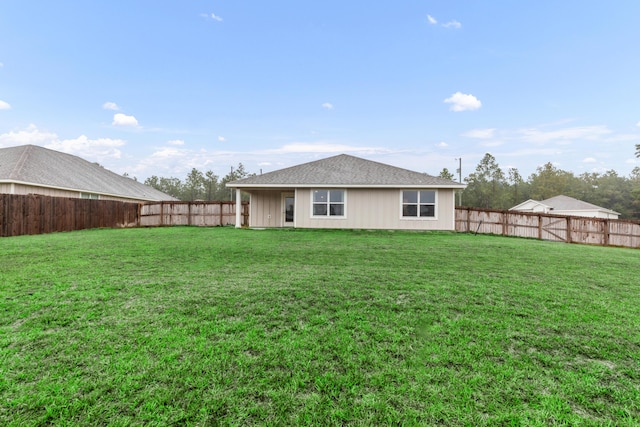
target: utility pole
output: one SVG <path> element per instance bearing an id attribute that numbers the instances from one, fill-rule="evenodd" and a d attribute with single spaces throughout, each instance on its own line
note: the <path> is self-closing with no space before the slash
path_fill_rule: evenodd
<path id="1" fill-rule="evenodd" d="M 459 162 L 458 167 L 456 171 L 458 173 L 459 183 L 462 183 L 462 158 L 457 158 L 454 160 L 457 160 Z M 462 204 L 461 198 L 462 194 L 462 190 L 459 190 L 458 193 L 459 200 L 458 205 L 461 206 Z"/>
<path id="2" fill-rule="evenodd" d="M 231 166 L 230 179 L 231 181 L 235 180 L 233 178 L 233 166 Z M 230 189 L 230 201 L 233 201 L 233 189 Z"/>

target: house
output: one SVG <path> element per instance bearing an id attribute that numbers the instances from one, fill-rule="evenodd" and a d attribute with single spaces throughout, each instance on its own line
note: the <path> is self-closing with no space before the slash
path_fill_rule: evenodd
<path id="1" fill-rule="evenodd" d="M 465 184 L 343 154 L 227 183 L 227 187 L 236 189 L 236 203 L 240 204 L 242 191 L 250 194 L 250 227 L 258 228 L 269 227 L 427 230 L 455 230 L 455 191 L 465 189 Z M 235 224 L 241 224 L 238 217 Z"/>
<path id="2" fill-rule="evenodd" d="M 510 209 L 514 211 L 541 213 L 548 214 L 597 218 L 617 219 L 620 213 L 589 203 L 568 196 L 560 195 L 541 201 L 537 201 L 530 199 Z"/>
<path id="3" fill-rule="evenodd" d="M 91 199 L 116 200 L 130 202 L 158 201 L 176 199 L 149 186 L 110 171 L 95 163 L 90 162 L 76 156 L 33 145 L 24 145 L 0 149 L 0 194 L 36 194 L 57 197 L 84 198 Z"/>

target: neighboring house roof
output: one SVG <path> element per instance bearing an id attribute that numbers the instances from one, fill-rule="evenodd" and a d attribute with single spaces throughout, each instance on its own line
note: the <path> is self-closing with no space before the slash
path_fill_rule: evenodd
<path id="1" fill-rule="evenodd" d="M 556 211 L 593 211 L 593 210 L 606 212 L 621 215 L 618 212 L 586 202 L 567 196 L 560 195 L 543 200 L 540 202 L 549 206 Z"/>
<path id="2" fill-rule="evenodd" d="M 582 212 L 586 211 L 591 212 L 596 211 L 603 212 L 615 215 L 620 215 L 620 213 L 586 202 L 567 196 L 559 195 L 541 201 L 537 201 L 530 199 L 510 209 L 511 210 L 531 210 L 536 206 L 540 206 L 546 208 L 545 211 L 552 213 L 556 212 L 559 213 Z"/>
<path id="3" fill-rule="evenodd" d="M 431 187 L 464 189 L 465 185 L 454 181 L 409 170 L 344 154 L 331 157 L 227 183 L 227 187 L 236 188 L 319 187 L 361 187 L 365 188 L 406 187 Z"/>
<path id="4" fill-rule="evenodd" d="M 90 162 L 76 156 L 33 145 L 18 146 L 0 149 L 0 182 L 16 183 L 51 188 L 99 194 L 144 201 L 169 200 L 174 200 L 174 198 L 149 186 L 110 171 L 95 163 Z"/>

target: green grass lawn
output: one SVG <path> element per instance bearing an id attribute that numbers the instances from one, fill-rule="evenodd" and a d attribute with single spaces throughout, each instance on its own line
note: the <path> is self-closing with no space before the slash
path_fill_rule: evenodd
<path id="1" fill-rule="evenodd" d="M 401 425 L 599 425 L 640 425 L 640 250 L 575 245 L 470 234 L 366 231 L 248 230 L 180 227 L 174 228 L 99 230 L 0 239 L 0 425 Z"/>

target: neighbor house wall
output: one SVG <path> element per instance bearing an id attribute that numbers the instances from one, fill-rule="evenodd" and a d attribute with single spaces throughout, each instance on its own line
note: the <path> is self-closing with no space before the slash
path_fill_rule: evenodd
<path id="1" fill-rule="evenodd" d="M 295 226 L 299 228 L 336 228 L 359 229 L 393 229 L 416 230 L 455 230 L 455 215 L 454 190 L 444 189 L 436 189 L 436 197 L 437 207 L 436 218 L 432 219 L 421 218 L 409 219 L 401 217 L 401 189 L 361 189 L 347 188 L 346 193 L 346 217 L 332 217 L 322 218 L 312 217 L 312 204 L 311 200 L 313 189 L 299 189 L 296 194 Z"/>
<path id="2" fill-rule="evenodd" d="M 80 198 L 81 191 L 77 190 L 69 190 L 38 186 L 19 183 L 2 183 L 0 186 L 0 194 L 10 194 L 23 195 L 34 194 L 55 197 Z M 100 194 L 93 192 L 87 191 L 82 193 L 98 194 L 100 200 L 108 200 L 136 203 L 142 200 Z"/>
<path id="3" fill-rule="evenodd" d="M 17 183 L 3 183 L 0 187 L 0 193 L 22 195 L 35 194 L 53 197 L 65 197 L 78 198 L 80 194 L 76 191 L 71 191 L 23 184 Z"/>

